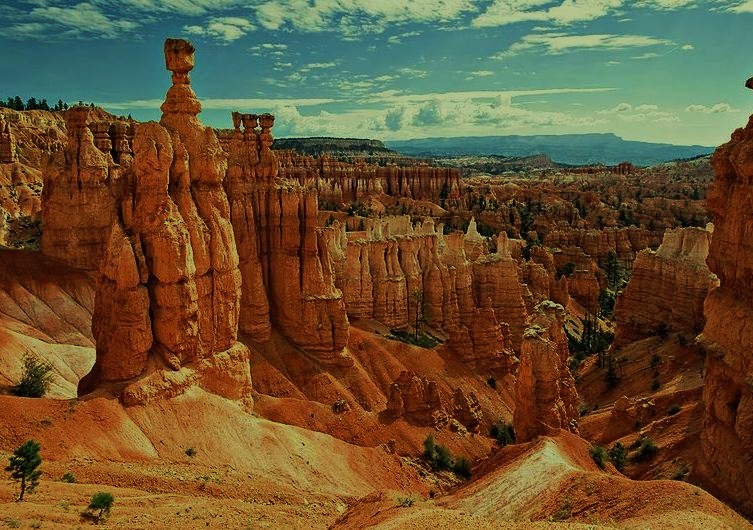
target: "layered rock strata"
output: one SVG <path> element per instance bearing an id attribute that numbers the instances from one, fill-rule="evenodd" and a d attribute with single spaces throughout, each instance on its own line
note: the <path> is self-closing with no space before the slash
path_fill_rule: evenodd
<path id="1" fill-rule="evenodd" d="M 664 239 L 657 251 L 647 249 L 638 253 L 629 283 L 618 299 L 615 311 L 616 331 L 614 345 L 618 346 L 656 334 L 658 330 L 696 335 L 704 326 L 703 305 L 709 290 L 718 284 L 716 277 L 710 272 L 706 264 L 711 236 L 711 231 L 697 228 L 678 228 L 665 232 Z"/>
<path id="2" fill-rule="evenodd" d="M 81 394 L 104 384 L 141 379 L 128 385 L 121 395 L 126 404 L 140 403 L 156 397 L 174 394 L 195 381 L 212 391 L 234 399 L 248 397 L 251 386 L 248 349 L 237 341 L 241 279 L 228 199 L 222 186 L 228 162 L 213 130 L 203 126 L 196 116 L 202 108 L 189 84 L 189 74 L 194 64 L 194 49 L 186 40 L 168 39 L 165 44 L 166 67 L 171 71 L 173 84 L 162 107 L 163 115 L 160 123 L 135 124 L 132 144 L 133 156 L 120 159 L 116 182 L 104 188 L 114 206 L 101 264 L 92 327 L 98 353 L 93 371 L 83 379 L 79 387 Z M 93 168 L 91 181 L 106 185 L 105 170 L 115 166 L 104 128 L 94 128 L 95 134 L 85 127 L 85 109 L 72 114 L 79 120 L 68 127 L 80 133 L 68 135 L 72 147 L 66 154 L 79 153 L 66 167 L 66 177 L 80 177 L 79 168 Z"/>
<path id="3" fill-rule="evenodd" d="M 517 441 L 525 442 L 552 429 L 564 429 L 577 433 L 577 393 L 574 380 L 567 366 L 569 354 L 567 339 L 563 328 L 565 312 L 562 306 L 546 300 L 536 307 L 532 322 L 525 331 L 521 347 L 520 364 L 516 387 L 515 409 L 513 422 Z"/>
<path id="4" fill-rule="evenodd" d="M 701 438 L 704 460 L 709 475 L 719 492 L 732 501 L 744 514 L 753 515 L 753 328 L 750 324 L 753 320 L 753 251 L 750 234 L 753 227 L 753 214 L 750 206 L 753 200 L 753 117 L 745 127 L 734 131 L 730 141 L 717 149 L 712 158 L 715 178 L 707 193 L 707 206 L 714 219 L 714 231 L 707 261 L 710 270 L 719 277 L 720 285 L 708 295 L 704 308 L 706 322 L 701 339 L 706 351 L 703 394 L 705 413 Z"/>

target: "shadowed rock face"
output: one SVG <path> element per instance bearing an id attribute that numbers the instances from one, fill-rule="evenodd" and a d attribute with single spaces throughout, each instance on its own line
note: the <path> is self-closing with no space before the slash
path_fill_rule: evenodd
<path id="1" fill-rule="evenodd" d="M 709 290 L 718 284 L 715 275 L 711 274 L 706 263 L 710 241 L 712 237 L 711 231 L 697 228 L 679 228 L 666 232 L 662 244 L 657 251 L 645 250 L 638 253 L 629 283 L 618 299 L 615 315 L 617 327 L 614 346 L 620 346 L 655 334 L 659 326 L 666 326 L 668 331 L 696 334 L 704 326 L 703 305 Z"/>
<path id="2" fill-rule="evenodd" d="M 721 492 L 736 503 L 744 513 L 753 514 L 753 330 L 750 324 L 753 318 L 753 251 L 751 233 L 753 226 L 753 122 L 752 118 L 745 128 L 736 130 L 728 143 L 718 148 L 711 160 L 716 177 L 707 194 L 707 207 L 714 217 L 714 232 L 707 262 L 710 270 L 718 276 L 721 285 L 709 294 L 704 307 L 706 324 L 701 338 L 707 351 L 704 373 L 704 392 L 705 414 L 701 441 L 707 466 L 712 479 Z"/>

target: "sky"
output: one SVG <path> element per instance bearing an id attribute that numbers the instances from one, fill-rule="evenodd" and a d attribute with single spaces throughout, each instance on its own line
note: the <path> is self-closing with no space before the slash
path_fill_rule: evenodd
<path id="1" fill-rule="evenodd" d="M 743 87 L 753 71 L 749 34 L 753 23 L 753 0 L 121 0 L 2 0 L 0 7 L 0 97 L 16 96 L 94 102 L 112 112 L 142 120 L 159 119 L 159 107 L 171 80 L 164 68 L 163 43 L 166 37 L 188 37 L 197 48 L 192 84 L 203 104 L 202 121 L 216 127 L 231 128 L 230 111 L 276 113 L 275 136 L 316 136 L 361 137 L 389 140 L 430 137 L 524 134 L 613 133 L 630 140 L 714 146 L 726 141 L 733 130 L 745 124 L 753 106 L 753 93 Z"/>

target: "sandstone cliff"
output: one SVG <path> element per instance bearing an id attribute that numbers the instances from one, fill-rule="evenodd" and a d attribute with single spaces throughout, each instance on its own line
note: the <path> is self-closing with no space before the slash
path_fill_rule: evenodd
<path id="1" fill-rule="evenodd" d="M 747 514 L 753 514 L 753 389 L 750 384 L 753 379 L 753 330 L 750 324 L 753 319 L 753 284 L 750 279 L 753 260 L 749 233 L 753 220 L 750 205 L 753 198 L 753 117 L 745 127 L 734 132 L 729 142 L 718 148 L 712 158 L 715 180 L 708 191 L 707 206 L 714 218 L 714 231 L 707 261 L 710 270 L 718 276 L 721 285 L 709 294 L 704 307 L 706 322 L 701 339 L 707 350 L 703 394 L 705 413 L 701 440 L 709 475 L 720 492 L 733 501 Z"/>
<path id="2" fill-rule="evenodd" d="M 710 273 L 706 263 L 711 235 L 710 231 L 697 228 L 679 228 L 666 232 L 661 246 L 655 251 L 647 249 L 638 253 L 629 283 L 618 299 L 615 311 L 616 329 L 614 345 L 616 347 L 656 334 L 659 329 L 696 335 L 704 326 L 703 303 L 710 289 L 718 284 L 714 275 Z"/>

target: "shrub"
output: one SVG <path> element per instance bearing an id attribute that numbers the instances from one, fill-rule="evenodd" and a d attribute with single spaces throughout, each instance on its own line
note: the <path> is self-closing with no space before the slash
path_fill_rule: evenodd
<path id="1" fill-rule="evenodd" d="M 639 462 L 647 460 L 651 458 L 657 453 L 658 447 L 652 439 L 648 438 L 644 438 L 640 440 L 638 447 L 636 451 L 632 457 L 633 460 Z"/>
<path id="2" fill-rule="evenodd" d="M 515 442 L 515 435 L 513 425 L 503 421 L 499 421 L 491 426 L 490 431 L 490 436 L 496 440 L 498 444 L 505 446 Z"/>
<path id="3" fill-rule="evenodd" d="M 599 446 L 592 446 L 590 449 L 590 453 L 593 460 L 599 468 L 604 469 L 607 459 L 607 451 L 603 447 Z"/>
<path id="4" fill-rule="evenodd" d="M 60 480 L 63 482 L 68 483 L 75 483 L 77 482 L 75 476 L 70 472 L 65 472 L 67 473 L 63 474 Z"/>
<path id="5" fill-rule="evenodd" d="M 193 447 L 188 447 L 185 451 L 185 453 L 187 456 L 192 458 L 193 457 L 197 454 L 197 450 Z"/>
<path id="6" fill-rule="evenodd" d="M 46 362 L 27 355 L 24 359 L 24 369 L 21 381 L 10 390 L 15 396 L 39 398 L 43 397 L 49 388 L 52 375 L 52 366 Z"/>
<path id="7" fill-rule="evenodd" d="M 114 497 L 112 494 L 105 492 L 99 492 L 93 495 L 87 508 L 92 517 L 98 522 L 109 516 L 112 507 L 114 503 Z M 95 513 L 98 509 L 99 513 Z"/>
<path id="8" fill-rule="evenodd" d="M 671 416 L 676 414 L 681 411 L 681 406 L 678 404 L 673 404 L 671 405 L 670 405 L 667 411 L 667 414 Z"/>
<path id="9" fill-rule="evenodd" d="M 486 382 L 489 387 L 496 390 L 497 386 L 496 378 L 492 376 L 490 376 L 487 380 Z"/>
<path id="10" fill-rule="evenodd" d="M 675 470 L 672 476 L 672 480 L 683 481 L 685 480 L 689 472 L 687 465 L 683 464 Z"/>
<path id="11" fill-rule="evenodd" d="M 627 450 L 621 442 L 617 442 L 609 449 L 608 454 L 610 460 L 617 470 L 621 472 L 623 471 L 627 463 Z"/>
<path id="12" fill-rule="evenodd" d="M 42 473 L 37 469 L 42 461 L 40 454 L 41 445 L 34 440 L 29 440 L 17 448 L 9 460 L 9 464 L 5 471 L 11 472 L 11 478 L 20 483 L 20 491 L 18 501 L 22 501 L 26 492 L 32 493 L 37 486 Z"/>
<path id="13" fill-rule="evenodd" d="M 651 390 L 654 391 L 658 390 L 661 386 L 661 383 L 659 379 L 658 378 L 654 378 L 652 381 L 651 386 Z"/>
<path id="14" fill-rule="evenodd" d="M 661 358 L 659 354 L 655 353 L 654 353 L 651 358 L 650 365 L 652 369 L 656 369 L 659 365 L 661 362 Z"/>
<path id="15" fill-rule="evenodd" d="M 472 475 L 471 466 L 469 460 L 464 457 L 460 457 L 455 461 L 452 469 L 455 474 L 460 477 L 466 479 L 470 479 Z"/>
<path id="16" fill-rule="evenodd" d="M 415 499 L 411 496 L 405 496 L 403 497 L 398 497 L 397 500 L 399 506 L 402 507 L 411 507 L 415 504 Z"/>

